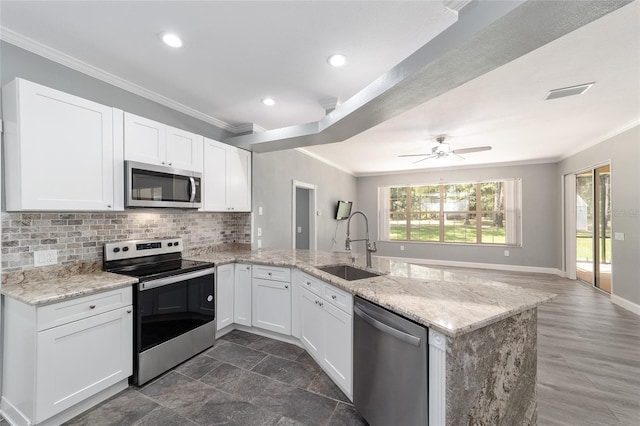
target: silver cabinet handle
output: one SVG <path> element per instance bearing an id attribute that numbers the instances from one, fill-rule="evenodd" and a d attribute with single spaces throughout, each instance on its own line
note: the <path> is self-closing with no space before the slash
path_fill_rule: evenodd
<path id="1" fill-rule="evenodd" d="M 250 270 L 250 266 L 248 266 L 247 265 L 246 270 Z"/>
<path id="2" fill-rule="evenodd" d="M 319 306 L 322 307 L 323 307 L 323 302 L 319 302 Z"/>
<path id="3" fill-rule="evenodd" d="M 288 289 L 290 287 L 287 285 L 285 285 L 285 289 Z"/>
<path id="4" fill-rule="evenodd" d="M 165 162 L 163 161 L 160 163 L 163 165 L 165 165 Z"/>
<path id="5" fill-rule="evenodd" d="M 96 307 L 96 305 L 89 305 L 90 310 L 91 309 L 95 309 Z"/>
<path id="6" fill-rule="evenodd" d="M 270 272 L 267 273 L 269 274 L 267 275 L 272 276 L 272 273 Z"/>
<path id="7" fill-rule="evenodd" d="M 335 299 L 336 301 L 337 297 L 336 295 L 332 295 L 331 297 L 334 301 Z"/>
<path id="8" fill-rule="evenodd" d="M 172 165 L 171 161 L 170 163 L 168 163 L 169 166 L 173 166 Z"/>
<path id="9" fill-rule="evenodd" d="M 107 208 L 111 209 L 109 208 L 113 207 L 111 205 L 107 205 Z"/>
<path id="10" fill-rule="evenodd" d="M 312 285 L 311 284 L 311 282 L 307 281 L 306 284 L 308 286 Z"/>
<path id="11" fill-rule="evenodd" d="M 128 310 L 125 312 L 130 313 L 132 312 L 132 310 Z"/>

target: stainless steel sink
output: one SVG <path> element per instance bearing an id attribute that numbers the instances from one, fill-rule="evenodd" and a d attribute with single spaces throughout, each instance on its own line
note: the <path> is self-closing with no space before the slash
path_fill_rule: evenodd
<path id="1" fill-rule="evenodd" d="M 357 268 L 347 264 L 340 264 L 336 265 L 330 265 L 319 267 L 317 268 L 335 276 L 346 280 L 351 281 L 380 276 L 380 274 Z"/>

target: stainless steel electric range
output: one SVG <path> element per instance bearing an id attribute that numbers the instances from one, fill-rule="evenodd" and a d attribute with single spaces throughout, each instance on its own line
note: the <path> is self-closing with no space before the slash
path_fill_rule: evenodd
<path id="1" fill-rule="evenodd" d="M 153 240 L 133 240 L 104 244 L 104 270 L 139 278 L 139 283 L 134 285 L 133 297 L 135 314 L 134 319 L 134 350 L 133 359 L 134 369 L 133 384 L 141 385 L 209 347 L 215 343 L 215 319 L 214 278 L 215 264 L 182 259 L 182 241 L 179 237 Z"/>

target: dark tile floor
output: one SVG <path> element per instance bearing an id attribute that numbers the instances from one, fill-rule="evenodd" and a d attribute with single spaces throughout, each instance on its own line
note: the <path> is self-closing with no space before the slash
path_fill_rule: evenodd
<path id="1" fill-rule="evenodd" d="M 138 388 L 133 386 L 72 420 L 67 425 L 88 425 L 95 426 L 118 425 L 239 425 L 245 426 L 262 425 L 294 426 L 303 425 L 321 425 L 338 426 L 366 424 L 346 397 L 303 349 L 290 344 L 236 330 L 219 339 L 213 347 L 142 387 Z"/>

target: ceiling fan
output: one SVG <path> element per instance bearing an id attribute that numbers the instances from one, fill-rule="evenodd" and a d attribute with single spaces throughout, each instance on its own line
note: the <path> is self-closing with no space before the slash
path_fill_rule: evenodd
<path id="1" fill-rule="evenodd" d="M 490 146 L 483 146 L 457 149 L 453 149 L 449 143 L 445 142 L 446 136 L 439 136 L 435 138 L 439 145 L 432 148 L 431 153 L 398 155 L 401 157 L 418 157 L 423 156 L 426 157 L 414 162 L 414 164 L 428 159 L 434 158 L 438 159 L 447 157 L 452 154 L 460 158 L 465 159 L 459 154 L 466 154 L 476 152 L 487 151 L 493 148 Z"/>

